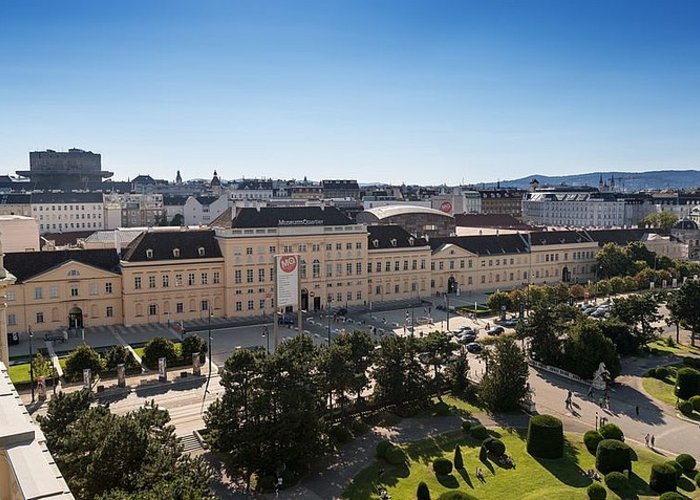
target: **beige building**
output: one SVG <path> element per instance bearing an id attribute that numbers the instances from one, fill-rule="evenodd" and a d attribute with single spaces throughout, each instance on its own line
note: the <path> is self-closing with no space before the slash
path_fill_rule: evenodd
<path id="1" fill-rule="evenodd" d="M 274 256 L 284 254 L 297 254 L 300 260 L 301 309 L 318 310 L 331 306 L 365 305 L 367 298 L 367 231 L 364 225 L 355 223 L 333 207 L 276 207 L 242 208 L 232 220 L 229 211 L 215 222 L 217 236 L 226 264 L 225 291 L 226 315 L 230 317 L 271 315 L 274 309 L 273 296 Z"/>
<path id="2" fill-rule="evenodd" d="M 16 279 L 16 283 L 7 290 L 7 328 L 10 333 L 27 331 L 30 326 L 33 331 L 48 331 L 89 326 L 122 324 L 122 282 L 118 258 L 115 250 L 71 250 L 45 252 L 9 253 L 5 255 L 5 267 Z"/>
<path id="3" fill-rule="evenodd" d="M 123 322 L 126 326 L 148 323 L 169 323 L 208 317 L 210 315 L 217 317 L 225 315 L 224 300 L 224 260 L 213 230 L 184 230 L 180 231 L 146 231 L 130 243 L 121 256 L 121 267 L 123 282 Z"/>
<path id="4" fill-rule="evenodd" d="M 0 215 L 17 215 L 29 217 L 32 217 L 31 202 L 31 195 L 23 193 L 2 193 L 0 196 Z"/>
<path id="5" fill-rule="evenodd" d="M 40 248 L 39 225 L 35 218 L 16 215 L 0 215 L 0 240 L 2 243 L 2 247 L 5 252 L 23 252 L 38 251 Z"/>
<path id="6" fill-rule="evenodd" d="M 0 242 L 0 361 L 7 366 L 9 365 L 9 356 L 7 320 L 7 296 L 8 290 L 15 282 L 16 278 L 4 268 L 4 258 L 2 246 Z"/>

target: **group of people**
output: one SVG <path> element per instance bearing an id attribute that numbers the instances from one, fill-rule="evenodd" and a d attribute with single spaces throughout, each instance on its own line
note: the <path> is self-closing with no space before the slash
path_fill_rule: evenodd
<path id="1" fill-rule="evenodd" d="M 509 455 L 505 454 L 503 456 L 498 459 L 499 464 L 505 467 L 511 468 L 515 468 L 515 463 Z"/>
<path id="2" fill-rule="evenodd" d="M 655 444 L 655 436 L 652 434 L 647 434 L 645 437 L 645 445 L 648 447 L 654 448 Z"/>
<path id="3" fill-rule="evenodd" d="M 588 469 L 587 471 L 581 471 L 581 475 L 590 479 L 598 481 L 601 481 L 602 479 L 599 473 L 596 471 L 592 469 Z"/>

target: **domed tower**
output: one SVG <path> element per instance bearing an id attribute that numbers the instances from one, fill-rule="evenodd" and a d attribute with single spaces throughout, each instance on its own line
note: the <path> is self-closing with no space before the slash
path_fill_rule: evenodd
<path id="1" fill-rule="evenodd" d="M 180 170 L 177 170 L 176 178 L 175 181 L 178 185 L 182 184 L 182 179 Z"/>
<path id="2" fill-rule="evenodd" d="M 221 194 L 221 182 L 218 175 L 216 169 L 213 174 L 213 177 L 210 183 L 210 188 L 213 193 L 217 195 Z"/>

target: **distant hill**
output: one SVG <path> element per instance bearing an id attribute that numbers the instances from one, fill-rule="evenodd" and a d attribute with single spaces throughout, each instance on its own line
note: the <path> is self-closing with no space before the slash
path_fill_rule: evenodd
<path id="1" fill-rule="evenodd" d="M 530 175 L 519 179 L 500 181 L 501 187 L 508 187 L 527 188 L 532 179 L 537 179 L 540 185 L 557 185 L 564 184 L 574 186 L 580 186 L 585 185 L 597 187 L 601 174 L 605 183 L 609 184 L 614 176 L 616 188 L 626 191 L 634 191 L 654 189 L 695 188 L 700 187 L 700 170 L 662 170 L 660 171 L 636 172 L 597 172 L 560 176 L 549 176 L 537 174 Z M 486 186 L 495 186 L 497 183 L 487 183 Z"/>

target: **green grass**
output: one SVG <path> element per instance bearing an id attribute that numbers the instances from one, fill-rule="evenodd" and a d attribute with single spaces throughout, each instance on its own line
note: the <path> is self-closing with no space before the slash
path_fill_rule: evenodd
<path id="1" fill-rule="evenodd" d="M 683 344 L 674 343 L 673 347 L 668 345 L 666 338 L 662 338 L 651 342 L 647 344 L 652 353 L 659 355 L 675 355 L 684 356 L 690 354 L 700 355 L 700 348 L 688 346 Z"/>
<path id="2" fill-rule="evenodd" d="M 396 466 L 376 461 L 359 473 L 343 494 L 342 499 L 379 499 L 378 491 L 379 485 L 383 486 L 395 500 L 415 498 L 415 492 L 420 481 L 425 481 L 428 485 L 433 499 L 444 492 L 457 489 L 471 494 L 477 498 L 493 500 L 518 498 L 529 500 L 542 499 L 583 500 L 587 498 L 586 489 L 591 480 L 581 475 L 581 470 L 594 469 L 595 459 L 586 449 L 580 435 L 567 434 L 565 457 L 557 460 L 535 459 L 526 453 L 524 431 L 509 434 L 499 429 L 492 429 L 492 434 L 499 437 L 506 444 L 507 452 L 516 463 L 516 469 L 505 469 L 491 462 L 483 463 L 478 459 L 480 442 L 466 436 L 459 430 L 409 444 L 404 448 L 409 459 L 407 464 Z M 667 458 L 644 449 L 636 450 L 638 459 L 633 465 L 630 491 L 625 494 L 626 498 L 654 498 L 658 496 L 648 488 L 648 482 L 651 466 L 655 463 L 664 462 Z M 432 462 L 439 457 L 453 459 L 454 448 L 458 443 L 461 447 L 466 469 L 438 478 L 433 471 Z M 682 481 L 681 491 L 693 499 L 699 495 L 691 481 Z M 486 478 L 484 484 L 475 478 L 475 470 L 477 466 L 482 468 Z M 608 490 L 608 499 L 621 498 Z M 385 470 L 380 483 L 378 477 L 380 467 Z"/>
<path id="3" fill-rule="evenodd" d="M 140 357 L 143 358 L 144 354 L 145 347 L 135 347 L 137 348 L 133 348 L 134 352 Z"/>
<path id="4" fill-rule="evenodd" d="M 22 363 L 20 364 L 10 365 L 8 369 L 8 373 L 11 380 L 14 385 L 29 384 L 31 380 L 30 373 L 30 363 Z M 59 357 L 59 364 L 64 370 L 65 368 L 66 357 Z"/>
<path id="5" fill-rule="evenodd" d="M 678 368 L 683 365 L 679 364 L 677 365 L 669 365 L 666 367 L 669 371 L 669 376 L 663 380 L 660 380 L 649 376 L 645 376 L 642 381 L 643 388 L 651 396 L 671 406 L 675 407 L 677 398 L 674 393 L 674 390 L 676 382 L 676 373 Z"/>
<path id="6" fill-rule="evenodd" d="M 450 395 L 444 395 L 442 399 L 447 404 L 452 407 L 460 413 L 472 415 L 481 413 L 481 414 L 485 413 L 483 409 L 463 399 Z"/>

